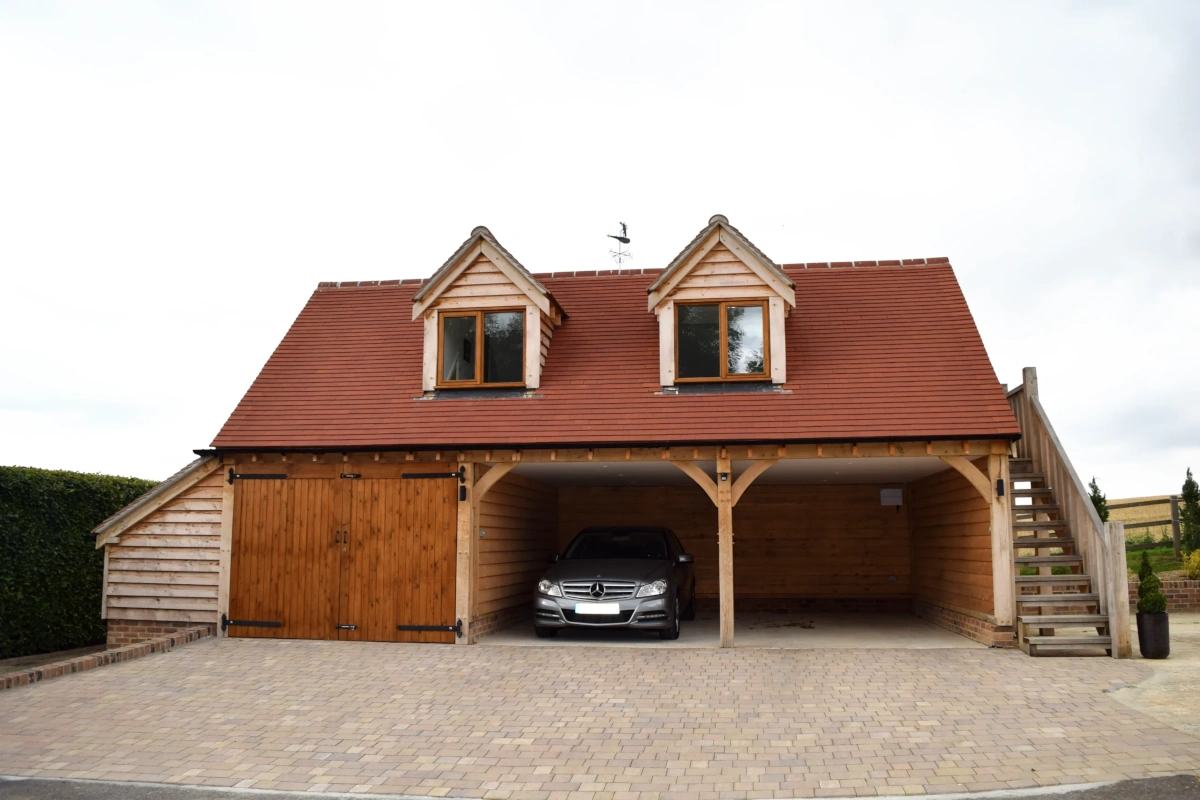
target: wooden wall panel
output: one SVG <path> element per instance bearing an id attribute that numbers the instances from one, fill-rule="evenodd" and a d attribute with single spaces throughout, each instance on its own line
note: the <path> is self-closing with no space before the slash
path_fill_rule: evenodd
<path id="1" fill-rule="evenodd" d="M 475 618 L 510 608 L 530 604 L 535 584 L 547 566 L 548 556 L 557 551 L 557 491 L 553 487 L 522 476 L 510 474 L 495 485 L 484 498 L 479 508 L 479 528 L 484 534 L 478 542 L 479 550 Z"/>
<path id="2" fill-rule="evenodd" d="M 882 507 L 878 485 L 751 486 L 733 511 L 735 596 L 745 598 L 888 598 L 909 596 L 910 552 L 907 508 Z M 561 549 L 581 529 L 589 525 L 662 525 L 674 530 L 690 553 L 696 556 L 697 596 L 717 597 L 717 509 L 698 487 L 673 487 L 564 487 L 559 490 L 559 544 Z"/>
<path id="3" fill-rule="evenodd" d="M 993 613 L 993 594 L 989 506 L 976 489 L 953 468 L 910 483 L 912 530 L 913 597 L 939 606 L 988 614 Z M 978 462 L 986 472 L 986 458 Z"/>
<path id="4" fill-rule="evenodd" d="M 435 305 L 442 308 L 471 308 L 517 306 L 524 307 L 529 303 L 528 297 L 484 255 L 480 254 L 476 259 L 441 295 Z"/>
<path id="5" fill-rule="evenodd" d="M 217 604 L 222 472 L 217 470 L 120 535 L 120 543 L 108 545 L 108 580 L 105 589 L 107 618 L 211 623 L 217 620 Z"/>

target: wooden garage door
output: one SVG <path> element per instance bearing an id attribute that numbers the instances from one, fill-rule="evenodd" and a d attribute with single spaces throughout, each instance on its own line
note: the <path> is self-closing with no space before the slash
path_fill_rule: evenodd
<path id="1" fill-rule="evenodd" d="M 455 553 L 457 482 L 445 479 L 407 479 L 398 477 L 256 479 L 236 481 L 229 619 L 246 622 L 279 622 L 278 628 L 236 624 L 228 629 L 234 636 L 381 641 L 453 642 L 455 634 L 445 631 L 401 631 L 398 626 L 444 626 L 454 624 Z"/>

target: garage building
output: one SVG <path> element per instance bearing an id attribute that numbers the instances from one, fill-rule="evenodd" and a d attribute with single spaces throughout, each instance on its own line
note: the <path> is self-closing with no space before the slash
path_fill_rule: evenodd
<path id="1" fill-rule="evenodd" d="M 114 644 L 200 623 L 228 636 L 464 643 L 511 625 L 531 625 L 531 594 L 548 558 L 588 525 L 652 525 L 672 528 L 695 559 L 698 604 L 719 613 L 721 645 L 734 646 L 738 611 L 787 612 L 822 609 L 911 613 L 989 645 L 1052 649 L 1056 618 L 1094 627 L 1085 644 L 1121 653 L 1107 626 L 1121 602 L 1107 529 L 1080 502 L 1084 492 L 1037 399 L 1035 372 L 1010 393 L 999 383 L 947 258 L 777 265 L 719 214 L 663 269 L 531 273 L 481 227 L 427 280 L 321 283 L 217 437 L 191 465 L 97 528 L 97 544 L 105 549 L 104 609 Z"/>

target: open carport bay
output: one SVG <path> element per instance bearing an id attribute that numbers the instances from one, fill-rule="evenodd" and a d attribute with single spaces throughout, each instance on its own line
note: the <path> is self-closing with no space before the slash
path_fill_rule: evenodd
<path id="1" fill-rule="evenodd" d="M 991 635 L 993 593 L 989 507 L 967 480 L 937 457 L 780 460 L 747 488 L 734 507 L 733 595 L 738 646 L 946 646 L 969 643 L 944 628 L 985 640 Z M 693 478 L 667 462 L 523 463 L 494 485 L 480 505 L 474 634 L 494 643 L 533 641 L 529 608 L 533 591 L 550 554 L 561 551 L 579 530 L 594 525 L 648 525 L 672 528 L 695 559 L 699 620 L 686 624 L 678 646 L 717 645 L 717 613 L 720 603 L 717 509 Z M 555 642 L 658 643 L 650 634 L 598 630 L 563 634 Z M 736 481 L 750 463 L 734 460 L 728 481 Z M 714 461 L 697 463 L 715 481 L 720 480 Z M 937 628 L 914 616 L 914 612 L 943 627 Z"/>

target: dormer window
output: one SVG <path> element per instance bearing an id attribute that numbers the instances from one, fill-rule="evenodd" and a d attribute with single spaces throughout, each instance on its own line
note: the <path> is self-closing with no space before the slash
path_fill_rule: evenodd
<path id="1" fill-rule="evenodd" d="M 715 215 L 704 228 L 647 289 L 649 310 L 657 316 L 659 329 L 659 379 L 664 388 L 679 382 L 720 381 L 769 381 L 777 385 L 785 383 L 787 361 L 785 327 L 789 311 L 796 306 L 794 284 L 787 274 L 740 233 L 721 215 Z"/>
<path id="2" fill-rule="evenodd" d="M 767 380 L 770 373 L 767 324 L 767 300 L 751 300 L 710 303 L 675 303 L 677 339 L 676 381 Z"/>
<path id="3" fill-rule="evenodd" d="M 567 317 L 555 298 L 483 226 L 478 228 L 413 297 L 413 321 L 421 320 L 425 330 L 422 357 L 422 389 L 427 392 L 448 388 L 519 387 L 529 390 L 538 388 L 553 332 Z"/>
<path id="4" fill-rule="evenodd" d="M 440 387 L 524 387 L 524 326 L 525 308 L 500 310 L 484 310 L 465 312 L 446 312 L 439 316 L 442 323 L 439 345 Z"/>

